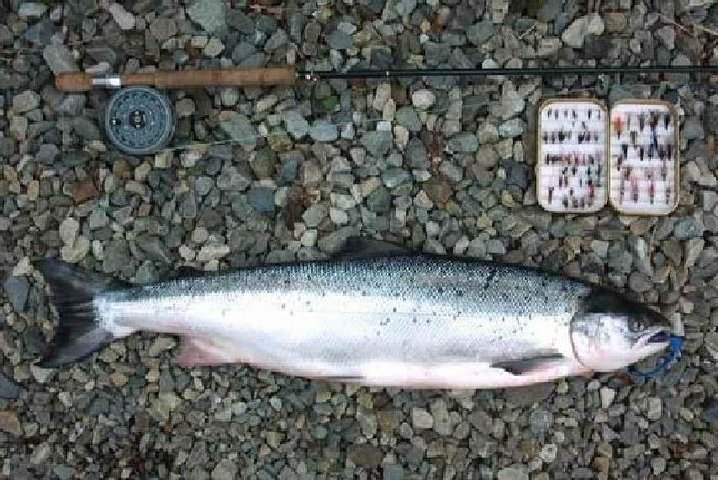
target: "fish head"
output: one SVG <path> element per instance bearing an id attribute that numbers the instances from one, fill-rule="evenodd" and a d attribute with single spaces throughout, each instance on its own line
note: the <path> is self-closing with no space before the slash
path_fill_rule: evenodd
<path id="1" fill-rule="evenodd" d="M 673 326 L 667 318 L 643 305 L 624 298 L 610 291 L 600 291 L 595 293 L 595 297 L 587 300 L 582 309 L 573 318 L 571 324 L 571 338 L 575 355 L 580 363 L 591 370 L 601 372 L 610 372 L 624 368 L 662 351 L 669 346 Z"/>

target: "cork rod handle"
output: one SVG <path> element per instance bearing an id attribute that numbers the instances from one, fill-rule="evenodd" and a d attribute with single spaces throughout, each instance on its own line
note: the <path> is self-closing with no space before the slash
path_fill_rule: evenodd
<path id="1" fill-rule="evenodd" d="M 294 85 L 296 78 L 294 67 L 273 67 L 271 68 L 260 68 L 225 70 L 198 70 L 178 72 L 168 72 L 162 71 L 154 73 L 154 84 L 157 88 L 168 89 L 195 88 L 209 86 L 235 86 L 240 87 L 261 86 Z M 123 84 L 132 85 L 131 78 L 123 78 Z"/>
<path id="2" fill-rule="evenodd" d="M 82 92 L 92 90 L 92 76 L 88 74 L 80 72 L 64 72 L 57 75 L 55 79 L 55 85 L 58 90 L 66 92 Z"/>
<path id="3" fill-rule="evenodd" d="M 209 86 L 235 86 L 239 87 L 262 86 L 294 85 L 296 81 L 296 70 L 292 67 L 271 67 L 228 70 L 197 70 L 175 71 L 161 71 L 146 73 L 126 74 L 121 76 L 120 82 L 121 86 L 143 85 L 164 89 L 199 88 Z M 89 91 L 95 86 L 99 86 L 103 84 L 94 83 L 91 75 L 80 72 L 68 72 L 58 74 L 55 82 L 58 90 L 69 92 L 78 92 Z"/>

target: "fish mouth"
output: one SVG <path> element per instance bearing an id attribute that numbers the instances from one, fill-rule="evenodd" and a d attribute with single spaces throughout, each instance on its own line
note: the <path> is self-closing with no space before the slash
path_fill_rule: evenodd
<path id="1" fill-rule="evenodd" d="M 641 335 L 637 342 L 637 346 L 656 346 L 669 345 L 671 337 L 671 333 L 668 329 L 661 327 L 657 327 L 648 330 Z"/>

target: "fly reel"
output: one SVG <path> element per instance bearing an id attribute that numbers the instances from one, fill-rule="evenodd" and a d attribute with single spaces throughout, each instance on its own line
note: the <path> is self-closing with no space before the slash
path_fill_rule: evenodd
<path id="1" fill-rule="evenodd" d="M 156 153 L 168 144 L 174 134 L 174 117 L 171 103 L 167 96 L 152 88 L 139 86 L 120 89 L 112 96 L 106 109 L 104 124 L 107 136 L 115 147 L 124 152 L 131 155 L 144 155 Z"/>

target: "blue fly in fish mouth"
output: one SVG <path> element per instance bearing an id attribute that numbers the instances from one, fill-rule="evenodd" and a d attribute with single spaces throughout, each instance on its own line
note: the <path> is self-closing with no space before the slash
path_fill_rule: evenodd
<path id="1" fill-rule="evenodd" d="M 650 337 L 648 338 L 647 343 L 667 343 L 670 341 L 671 335 L 668 331 L 663 330 L 654 334 Z"/>

